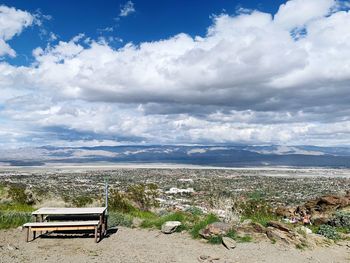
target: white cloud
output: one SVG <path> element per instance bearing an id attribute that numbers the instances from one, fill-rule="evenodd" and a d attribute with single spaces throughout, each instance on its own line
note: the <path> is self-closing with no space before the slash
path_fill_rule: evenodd
<path id="1" fill-rule="evenodd" d="M 21 130 L 28 131 L 22 134 L 24 138 L 49 136 L 53 144 L 64 144 L 65 137 L 52 138 L 61 134 L 50 131 L 60 126 L 68 136 L 74 137 L 75 144 L 94 142 L 181 143 L 235 143 L 316 144 L 320 145 L 349 144 L 350 134 L 349 86 L 350 82 L 350 34 L 348 28 L 350 24 L 350 12 L 337 10 L 337 2 L 324 0 L 314 1 L 292 0 L 281 6 L 276 16 L 256 11 L 245 12 L 235 16 L 225 14 L 214 17 L 206 35 L 193 37 L 184 33 L 162 40 L 141 43 L 137 45 L 130 43 L 116 50 L 103 40 L 92 40 L 81 34 L 68 41 L 61 41 L 46 48 L 39 47 L 33 51 L 35 62 L 29 67 L 15 67 L 1 62 L 0 88 L 6 91 L 0 101 L 5 106 L 0 116 L 5 116 L 10 123 L 7 130 L 15 130 L 15 124 L 21 123 L 16 140 L 21 137 Z M 306 28 L 306 34 L 298 40 L 292 39 L 291 29 L 301 26 Z M 39 140 L 31 143 L 43 144 L 49 141 Z"/>
<path id="2" fill-rule="evenodd" d="M 312 21 L 316 19 L 320 19 L 329 13 L 334 5 L 336 4 L 336 0 L 291 0 L 281 5 L 278 11 L 274 16 L 274 20 L 276 24 L 289 30 L 294 29 L 292 28 L 303 26 Z"/>
<path id="3" fill-rule="evenodd" d="M 29 26 L 33 23 L 34 17 L 30 13 L 18 9 L 12 8 L 2 5 L 0 5 L 0 56 L 8 55 L 13 57 L 16 55 L 15 51 L 5 42 L 11 39 L 16 35 L 20 34 L 24 28 Z"/>
<path id="4" fill-rule="evenodd" d="M 134 7 L 134 3 L 132 1 L 128 1 L 121 7 L 119 16 L 121 17 L 125 17 L 135 12 L 136 11 Z"/>

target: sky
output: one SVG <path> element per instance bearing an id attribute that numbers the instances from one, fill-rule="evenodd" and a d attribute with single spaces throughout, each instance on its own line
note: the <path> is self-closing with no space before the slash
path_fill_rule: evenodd
<path id="1" fill-rule="evenodd" d="M 237 1 L 230 0 L 204 1 L 154 1 L 105 1 L 90 0 L 82 1 L 10 0 L 0 2 L 0 148 L 36 147 L 46 145 L 60 146 L 137 145 L 161 144 L 212 145 L 295 145 L 350 146 L 350 12 L 350 1 L 341 0 Z"/>

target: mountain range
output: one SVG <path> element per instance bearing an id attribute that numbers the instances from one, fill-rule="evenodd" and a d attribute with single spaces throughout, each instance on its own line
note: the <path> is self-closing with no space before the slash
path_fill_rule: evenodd
<path id="1" fill-rule="evenodd" d="M 0 165 L 13 166 L 42 166 L 48 164 L 76 164 L 99 163 L 139 163 L 143 164 L 152 163 L 175 164 L 198 165 L 224 167 L 250 167 L 273 166 L 312 167 L 329 167 L 350 168 L 350 148 L 346 147 L 291 146 L 282 146 L 278 145 L 266 146 L 247 146 L 243 145 L 237 146 L 218 145 L 198 146 L 170 145 L 150 145 L 146 146 L 106 146 L 84 147 L 66 147 L 44 146 L 40 147 L 0 150 Z"/>

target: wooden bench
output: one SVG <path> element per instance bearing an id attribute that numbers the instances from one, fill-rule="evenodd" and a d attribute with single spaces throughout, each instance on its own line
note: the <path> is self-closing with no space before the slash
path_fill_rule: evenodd
<path id="1" fill-rule="evenodd" d="M 98 234 L 101 240 L 101 238 L 102 233 L 101 232 L 101 225 L 99 220 L 92 220 L 90 221 L 73 221 L 43 222 L 39 222 L 27 223 L 23 225 L 23 228 L 27 228 L 26 240 L 28 243 L 29 239 L 29 231 L 33 232 L 33 240 L 35 239 L 37 230 L 38 231 L 57 231 L 80 230 L 94 230 L 95 243 L 96 242 L 98 241 Z"/>

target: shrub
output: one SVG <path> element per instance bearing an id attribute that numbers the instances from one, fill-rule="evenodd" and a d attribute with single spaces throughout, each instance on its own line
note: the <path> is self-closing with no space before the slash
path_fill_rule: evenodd
<path id="1" fill-rule="evenodd" d="M 136 210 L 127 198 L 125 194 L 117 190 L 112 190 L 109 196 L 108 204 L 108 208 L 112 211 L 117 211 L 125 213 L 129 213 L 135 210 Z"/>
<path id="2" fill-rule="evenodd" d="M 26 188 L 21 186 L 11 185 L 8 191 L 8 196 L 15 202 L 22 204 L 26 204 L 31 205 L 35 203 L 35 202 L 31 193 L 26 192 Z"/>
<path id="3" fill-rule="evenodd" d="M 327 238 L 335 240 L 339 239 L 340 237 L 335 227 L 328 225 L 321 225 L 317 233 Z"/>
<path id="4" fill-rule="evenodd" d="M 185 211 L 192 214 L 192 215 L 199 216 L 203 215 L 203 211 L 199 208 L 194 206 L 193 206 L 186 208 L 186 210 Z"/>
<path id="5" fill-rule="evenodd" d="M 34 208 L 31 206 L 27 204 L 23 204 L 10 202 L 3 202 L 5 203 L 0 203 L 0 211 L 7 211 L 24 212 L 30 212 L 34 211 Z"/>
<path id="6" fill-rule="evenodd" d="M 252 242 L 250 241 L 252 241 L 252 237 L 248 235 L 242 236 L 238 236 L 236 232 L 234 230 L 230 230 L 225 236 L 229 237 L 235 240 L 240 243 Z"/>
<path id="7" fill-rule="evenodd" d="M 210 237 L 208 240 L 209 243 L 214 244 L 221 244 L 222 242 L 222 237 L 220 236 L 212 236 L 214 237 Z"/>
<path id="8" fill-rule="evenodd" d="M 177 228 L 183 230 L 185 227 L 186 219 L 187 219 L 185 214 L 181 212 L 174 212 L 176 213 L 171 213 L 167 215 L 161 216 L 163 217 L 145 219 L 142 223 L 141 226 L 141 227 L 146 228 L 150 228 L 154 227 L 160 229 L 163 224 L 168 221 L 179 221 L 184 225 L 180 228 Z"/>
<path id="9" fill-rule="evenodd" d="M 348 212 L 338 211 L 340 212 L 336 212 L 333 219 L 330 221 L 330 225 L 332 225 L 332 226 L 346 229 L 349 233 L 350 229 L 350 213 Z"/>
<path id="10" fill-rule="evenodd" d="M 127 227 L 131 227 L 132 225 L 133 220 L 132 216 L 124 214 L 125 213 L 115 212 L 110 212 L 108 216 L 108 227 L 123 226 Z"/>
<path id="11" fill-rule="evenodd" d="M 32 217 L 30 212 L 4 211 L 0 211 L 0 229 L 5 229 L 17 227 L 23 225 L 23 224 L 31 221 Z"/>
<path id="12" fill-rule="evenodd" d="M 130 200 L 134 201 L 138 208 L 144 211 L 148 211 L 151 207 L 158 207 L 159 203 L 156 198 L 160 197 L 159 196 L 158 187 L 156 184 L 136 184 L 128 187 L 127 191 L 127 195 Z"/>
<path id="13" fill-rule="evenodd" d="M 238 206 L 240 214 L 243 220 L 246 219 L 250 219 L 255 222 L 262 224 L 263 226 L 267 226 L 268 221 L 279 219 L 278 218 L 273 212 L 273 211 L 272 207 L 264 200 L 259 198 L 257 194 L 253 199 L 248 199 L 239 203 Z"/>

